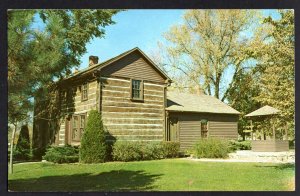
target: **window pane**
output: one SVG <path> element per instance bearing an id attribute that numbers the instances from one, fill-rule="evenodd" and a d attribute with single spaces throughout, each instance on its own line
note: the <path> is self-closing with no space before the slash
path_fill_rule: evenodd
<path id="1" fill-rule="evenodd" d="M 74 116 L 73 123 L 73 128 L 77 128 L 78 120 L 78 116 Z"/>
<path id="2" fill-rule="evenodd" d="M 135 98 L 140 99 L 141 97 L 141 83 L 143 83 L 139 80 L 132 80 L 132 98 Z"/>
<path id="3" fill-rule="evenodd" d="M 79 138 L 79 134 L 78 129 L 73 129 L 72 139 L 74 140 L 78 140 Z"/>
<path id="4" fill-rule="evenodd" d="M 85 116 L 83 114 L 81 117 L 81 123 L 80 127 L 83 128 L 85 128 Z"/>

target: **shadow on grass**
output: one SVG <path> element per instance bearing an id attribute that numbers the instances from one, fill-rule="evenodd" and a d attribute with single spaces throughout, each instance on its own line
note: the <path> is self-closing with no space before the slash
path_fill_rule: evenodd
<path id="1" fill-rule="evenodd" d="M 155 188 L 153 184 L 162 174 L 151 175 L 146 173 L 142 171 L 118 170 L 114 170 L 109 172 L 95 173 L 86 173 L 70 175 L 60 176 L 48 176 L 37 178 L 24 179 L 8 180 L 8 186 L 10 191 L 44 191 L 48 192 L 57 191 L 68 191 L 72 192 L 81 191 L 147 191 L 151 190 Z"/>
<path id="2" fill-rule="evenodd" d="M 270 167 L 281 170 L 290 169 L 295 169 L 295 164 L 293 163 L 282 163 L 284 164 L 272 165 L 256 165 L 256 167 Z"/>

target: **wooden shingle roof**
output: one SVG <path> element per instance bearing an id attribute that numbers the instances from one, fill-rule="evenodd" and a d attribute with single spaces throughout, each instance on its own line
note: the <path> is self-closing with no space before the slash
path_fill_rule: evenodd
<path id="1" fill-rule="evenodd" d="M 208 95 L 197 95 L 185 93 L 173 92 L 169 92 L 168 90 L 167 95 L 167 106 L 166 110 L 170 111 L 189 112 L 213 113 L 228 114 L 240 114 L 240 112 L 239 112 L 223 102 L 216 98 Z"/>
<path id="2" fill-rule="evenodd" d="M 248 117 L 261 116 L 272 115 L 276 114 L 280 112 L 281 111 L 277 109 L 267 105 L 250 113 L 244 116 Z"/>

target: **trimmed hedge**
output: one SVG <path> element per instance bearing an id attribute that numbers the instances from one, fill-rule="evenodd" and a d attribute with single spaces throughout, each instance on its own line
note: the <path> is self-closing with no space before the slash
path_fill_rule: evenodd
<path id="1" fill-rule="evenodd" d="M 194 146 L 193 151 L 193 155 L 197 158 L 224 158 L 228 157 L 229 147 L 228 141 L 223 139 L 217 138 L 209 138 L 205 139 L 200 139 Z"/>
<path id="2" fill-rule="evenodd" d="M 80 162 L 87 163 L 97 163 L 104 162 L 108 159 L 109 155 L 109 147 L 107 142 L 106 141 L 106 135 L 100 113 L 99 112 L 95 110 L 91 110 L 89 113 L 87 120 L 87 125 L 82 138 L 81 140 L 80 155 Z"/>
<path id="3" fill-rule="evenodd" d="M 230 140 L 229 143 L 229 151 L 232 152 L 238 150 L 251 150 L 251 141 L 242 141 Z"/>
<path id="4" fill-rule="evenodd" d="M 131 161 L 152 160 L 160 159 L 165 158 L 178 157 L 179 155 L 179 143 L 177 142 L 154 142 L 134 141 L 118 141 L 114 144 L 113 148 L 112 157 L 113 155 L 113 160 L 118 161 L 124 161 L 126 162 Z"/>
<path id="5" fill-rule="evenodd" d="M 78 147 L 69 146 L 68 144 L 68 146 L 58 147 L 51 147 L 46 150 L 46 154 L 42 158 L 50 162 L 59 163 L 71 163 L 78 162 L 79 160 L 79 151 Z"/>

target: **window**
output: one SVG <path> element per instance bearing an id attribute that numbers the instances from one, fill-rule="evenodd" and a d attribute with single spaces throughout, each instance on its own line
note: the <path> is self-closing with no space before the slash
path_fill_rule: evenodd
<path id="1" fill-rule="evenodd" d="M 84 115 L 75 115 L 73 116 L 72 137 L 72 141 L 80 141 L 81 138 L 84 132 L 85 127 L 86 123 L 85 119 L 86 119 L 85 113 Z"/>
<path id="2" fill-rule="evenodd" d="M 134 100 L 143 100 L 143 81 L 139 80 L 132 80 L 131 83 L 131 98 Z"/>
<path id="3" fill-rule="evenodd" d="M 88 84 L 86 83 L 85 82 L 82 86 L 82 101 L 89 99 L 88 98 Z"/>
<path id="4" fill-rule="evenodd" d="M 207 122 L 208 121 L 204 119 L 202 120 L 201 121 L 201 138 L 207 138 L 208 134 Z"/>

